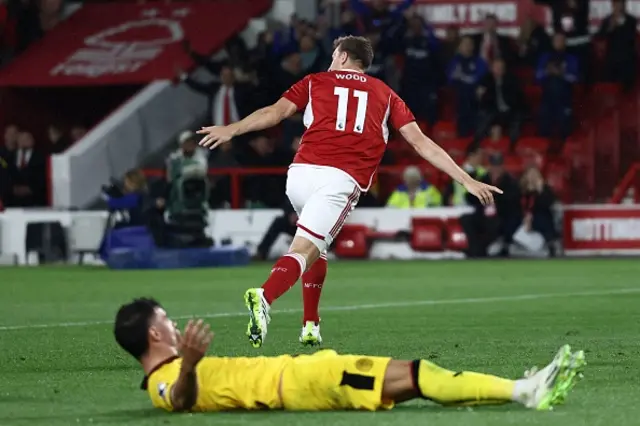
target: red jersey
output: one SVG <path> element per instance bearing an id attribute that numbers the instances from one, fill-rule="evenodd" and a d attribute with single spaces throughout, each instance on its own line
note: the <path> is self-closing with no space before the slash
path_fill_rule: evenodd
<path id="1" fill-rule="evenodd" d="M 365 74 L 350 70 L 343 70 L 310 74 L 295 84 L 283 94 L 284 98 L 294 103 L 299 110 L 304 110 L 304 123 L 306 130 L 303 135 L 300 147 L 294 159 L 293 164 L 306 164 L 336 168 L 344 171 L 354 179 L 363 191 L 368 190 L 376 170 L 380 163 L 384 154 L 389 135 L 389 123 L 393 128 L 398 129 L 415 120 L 413 114 L 395 92 L 380 80 Z"/>

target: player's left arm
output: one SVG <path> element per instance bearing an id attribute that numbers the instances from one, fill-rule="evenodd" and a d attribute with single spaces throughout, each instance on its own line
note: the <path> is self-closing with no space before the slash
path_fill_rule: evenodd
<path id="1" fill-rule="evenodd" d="M 175 411 L 187 411 L 193 408 L 197 401 L 198 392 L 198 388 L 196 372 L 196 366 L 204 356 L 214 336 L 210 330 L 208 325 L 201 320 L 195 321 L 190 320 L 187 325 L 179 343 L 182 360 L 181 368 L 178 378 L 172 387 L 170 396 L 172 405 Z"/>
<path id="2" fill-rule="evenodd" d="M 447 174 L 462 185 L 485 205 L 493 203 L 493 193 L 503 193 L 499 188 L 479 182 L 474 179 L 460 167 L 455 162 L 441 147 L 428 137 L 424 135 L 415 121 L 403 125 L 399 130 L 402 135 L 420 156 Z"/>

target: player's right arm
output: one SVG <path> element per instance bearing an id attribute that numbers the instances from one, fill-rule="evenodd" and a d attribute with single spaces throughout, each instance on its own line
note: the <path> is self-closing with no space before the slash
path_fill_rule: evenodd
<path id="1" fill-rule="evenodd" d="M 233 137 L 254 131 L 262 130 L 276 125 L 305 107 L 308 104 L 310 83 L 308 75 L 288 89 L 276 103 L 267 107 L 257 110 L 242 120 L 227 126 L 217 126 L 205 127 L 196 133 L 206 135 L 200 142 L 201 146 L 209 147 L 213 149 L 223 143 L 230 141 Z"/>
<path id="2" fill-rule="evenodd" d="M 500 189 L 475 180 L 471 176 L 455 163 L 455 161 L 437 144 L 423 133 L 415 121 L 413 115 L 408 109 L 405 103 L 394 93 L 391 99 L 391 118 L 392 124 L 421 157 L 449 175 L 453 179 L 463 185 L 468 191 L 479 199 L 484 204 L 489 204 L 493 203 L 493 193 L 503 193 Z"/>
<path id="3" fill-rule="evenodd" d="M 172 406 L 175 411 L 187 411 L 193 408 L 197 401 L 198 391 L 196 371 L 196 366 L 204 356 L 213 338 L 213 333 L 209 330 L 209 325 L 205 325 L 201 319 L 196 322 L 190 320 L 186 326 L 184 334 L 179 342 L 180 352 L 182 356 L 182 362 L 180 372 L 178 378 L 171 388 L 171 402 Z"/>

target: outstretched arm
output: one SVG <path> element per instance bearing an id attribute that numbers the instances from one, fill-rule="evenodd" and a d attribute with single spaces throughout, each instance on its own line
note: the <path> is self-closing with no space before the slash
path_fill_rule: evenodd
<path id="1" fill-rule="evenodd" d="M 420 156 L 447 174 L 453 179 L 460 183 L 471 193 L 480 199 L 483 204 L 489 204 L 493 202 L 493 192 L 502 193 L 500 189 L 477 181 L 455 163 L 455 161 L 438 145 L 432 140 L 423 134 L 416 122 L 412 121 L 398 129 L 402 135 Z"/>
<path id="2" fill-rule="evenodd" d="M 254 112 L 242 120 L 228 126 L 234 133 L 235 136 L 272 127 L 280 123 L 280 122 L 296 113 L 297 109 L 294 103 L 284 98 L 280 98 L 276 103 L 258 110 Z"/>
<path id="3" fill-rule="evenodd" d="M 245 118 L 237 122 L 227 126 L 218 126 L 204 127 L 196 133 L 206 135 L 199 143 L 202 146 L 214 149 L 218 146 L 229 141 L 235 137 L 250 132 L 262 130 L 274 126 L 283 120 L 293 115 L 298 109 L 294 103 L 283 97 L 274 104 L 256 111 Z"/>

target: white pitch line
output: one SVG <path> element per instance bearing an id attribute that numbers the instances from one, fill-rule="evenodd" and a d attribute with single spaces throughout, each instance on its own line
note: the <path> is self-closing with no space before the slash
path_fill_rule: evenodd
<path id="1" fill-rule="evenodd" d="M 546 299 L 552 298 L 575 297 L 602 296 L 625 294 L 635 294 L 640 293 L 640 288 L 627 288 L 598 291 L 590 291 L 566 293 L 549 293 L 529 294 L 506 296 L 428 300 L 352 305 L 323 307 L 322 311 L 334 312 L 391 308 L 403 308 L 424 306 L 491 303 L 499 302 L 520 301 Z M 59 323 L 14 325 L 0 326 L 0 331 L 9 331 L 33 329 L 83 327 L 112 324 L 114 320 L 102 321 L 63 322 Z M 189 319 L 194 317 L 205 318 L 220 318 L 239 317 L 248 315 L 244 312 L 226 312 L 191 315 L 173 316 L 174 319 Z M 279 314 L 301 313 L 302 309 L 289 309 L 273 310 L 272 313 Z"/>

